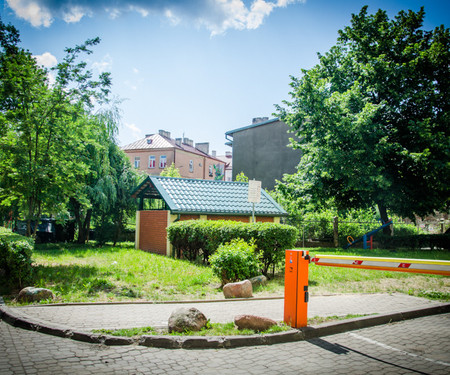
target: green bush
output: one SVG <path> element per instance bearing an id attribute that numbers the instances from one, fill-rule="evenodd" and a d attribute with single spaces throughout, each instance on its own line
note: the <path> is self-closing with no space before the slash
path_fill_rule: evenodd
<path id="1" fill-rule="evenodd" d="M 235 239 L 225 244 L 220 245 L 216 252 L 208 258 L 209 260 L 213 271 L 221 280 L 222 286 L 228 283 L 247 279 L 257 275 L 258 273 L 258 261 L 256 253 L 255 255 L 256 247 L 253 241 L 250 244 L 241 239 Z"/>
<path id="2" fill-rule="evenodd" d="M 175 250 L 178 257 L 182 257 L 192 261 L 197 261 L 201 256 L 206 264 L 208 259 L 217 249 L 221 245 L 239 238 L 249 242 L 254 239 L 257 250 L 261 253 L 262 274 L 266 274 L 270 266 L 276 266 L 284 257 L 284 250 L 291 248 L 295 245 L 296 240 L 298 236 L 298 230 L 293 226 L 271 223 L 246 223 L 231 221 L 221 221 L 189 220 L 174 223 L 167 228 L 168 233 L 168 237 Z"/>
<path id="3" fill-rule="evenodd" d="M 13 233 L 9 230 L 3 228 L 0 232 L 0 284 L 8 288 L 22 288 L 25 284 L 31 280 L 32 272 L 32 252 L 34 243 L 32 239 Z"/>

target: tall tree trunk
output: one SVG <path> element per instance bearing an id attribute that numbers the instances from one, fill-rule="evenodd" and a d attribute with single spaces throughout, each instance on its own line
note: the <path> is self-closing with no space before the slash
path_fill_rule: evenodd
<path id="1" fill-rule="evenodd" d="M 85 242 L 88 242 L 89 240 L 90 225 L 91 221 L 92 213 L 92 209 L 88 209 L 86 215 L 84 225 L 85 238 Z"/>
<path id="2" fill-rule="evenodd" d="M 381 203 L 377 203 L 381 219 L 384 225 L 384 223 L 385 223 L 389 220 L 386 207 Z M 391 230 L 390 226 L 386 226 L 388 227 L 383 228 L 383 234 L 387 235 L 391 235 Z"/>
<path id="3" fill-rule="evenodd" d="M 76 200 L 72 199 L 71 198 L 71 203 L 73 207 L 73 210 L 78 230 L 77 243 L 80 244 L 85 244 L 88 239 L 88 231 L 86 234 L 86 228 L 88 219 L 90 221 L 90 210 L 87 211 L 86 218 L 83 220 L 81 212 L 81 205 Z"/>

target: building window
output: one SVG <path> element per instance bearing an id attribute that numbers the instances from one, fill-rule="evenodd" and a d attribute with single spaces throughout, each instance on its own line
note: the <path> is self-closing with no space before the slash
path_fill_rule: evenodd
<path id="1" fill-rule="evenodd" d="M 193 160 L 190 160 L 189 163 L 189 171 L 192 172 L 194 171 L 194 167 Z"/>
<path id="2" fill-rule="evenodd" d="M 213 177 L 213 168 L 210 164 L 209 169 L 209 177 Z"/>
<path id="3" fill-rule="evenodd" d="M 165 168 L 167 164 L 167 159 L 166 155 L 161 155 L 160 158 L 159 164 L 159 168 Z"/>
<path id="4" fill-rule="evenodd" d="M 148 168 L 155 168 L 156 166 L 156 157 L 154 155 L 150 155 L 149 157 Z"/>
<path id="5" fill-rule="evenodd" d="M 134 167 L 138 169 L 139 169 L 140 165 L 140 157 L 138 156 L 136 156 L 134 160 Z"/>

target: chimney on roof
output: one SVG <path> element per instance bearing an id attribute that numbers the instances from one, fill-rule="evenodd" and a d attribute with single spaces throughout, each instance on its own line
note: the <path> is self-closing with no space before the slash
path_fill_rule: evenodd
<path id="1" fill-rule="evenodd" d="M 228 158 L 232 158 L 232 152 L 230 151 L 226 151 L 225 154 L 226 157 Z"/>
<path id="2" fill-rule="evenodd" d="M 159 135 L 164 137 L 170 139 L 171 133 L 167 131 L 163 130 L 159 130 Z"/>
<path id="3" fill-rule="evenodd" d="M 183 138 L 183 143 L 186 145 L 193 147 L 194 142 L 192 142 L 194 141 L 188 138 Z"/>
<path id="4" fill-rule="evenodd" d="M 155 134 L 146 134 L 145 137 L 147 138 Z"/>
<path id="5" fill-rule="evenodd" d="M 216 150 L 212 150 L 212 154 L 211 155 L 212 157 L 216 157 L 217 155 Z"/>
<path id="6" fill-rule="evenodd" d="M 209 142 L 205 142 L 201 143 L 197 143 L 195 144 L 195 148 L 202 152 L 206 154 L 209 154 Z"/>
<path id="7" fill-rule="evenodd" d="M 175 138 L 175 141 L 176 145 L 181 146 L 182 140 L 182 138 Z"/>
<path id="8" fill-rule="evenodd" d="M 253 126 L 255 124 L 261 123 L 267 121 L 268 121 L 269 118 L 267 117 L 255 117 L 257 118 L 253 118 L 252 122 Z"/>

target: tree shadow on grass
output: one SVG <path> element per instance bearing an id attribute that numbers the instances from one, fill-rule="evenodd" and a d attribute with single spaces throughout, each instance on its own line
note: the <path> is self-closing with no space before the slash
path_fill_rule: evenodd
<path id="1" fill-rule="evenodd" d="M 96 246 L 96 243 L 91 242 L 87 244 L 65 243 L 54 243 L 36 244 L 33 252 L 40 255 L 59 254 L 65 252 L 72 255 L 77 257 L 81 257 L 85 256 L 85 254 L 94 250 L 95 251 L 103 253 L 115 253 L 120 251 L 124 249 L 134 249 L 134 243 L 122 243 L 115 246 L 105 245 L 101 247 Z"/>
<path id="2" fill-rule="evenodd" d="M 93 292 L 94 285 L 101 285 L 102 283 L 110 287 L 112 286 L 101 279 L 102 273 L 97 267 L 86 265 L 36 265 L 33 274 L 34 283 L 40 287 L 46 287 L 55 292 L 63 294 L 63 295 L 76 293 L 89 294 Z"/>

